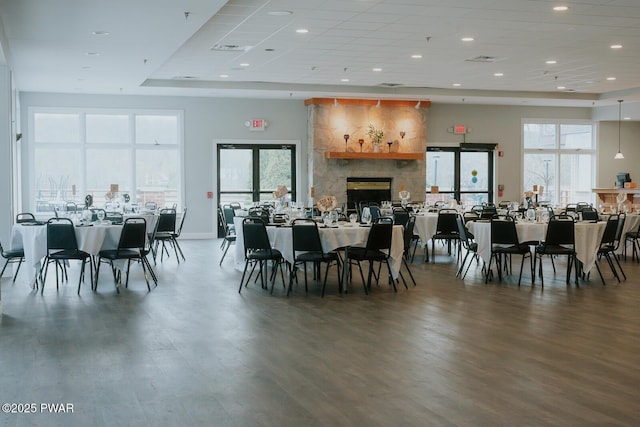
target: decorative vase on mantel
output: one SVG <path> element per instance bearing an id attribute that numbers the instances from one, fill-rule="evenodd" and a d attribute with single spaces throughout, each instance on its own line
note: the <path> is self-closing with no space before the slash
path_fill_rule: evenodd
<path id="1" fill-rule="evenodd" d="M 374 142 L 373 145 L 373 152 L 375 153 L 379 153 L 380 151 L 380 143 L 378 142 Z"/>

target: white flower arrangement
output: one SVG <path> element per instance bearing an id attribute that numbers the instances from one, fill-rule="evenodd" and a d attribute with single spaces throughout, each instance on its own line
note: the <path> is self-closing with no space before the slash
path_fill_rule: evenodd
<path id="1" fill-rule="evenodd" d="M 384 131 L 380 129 L 377 129 L 374 125 L 370 123 L 369 126 L 368 134 L 369 136 L 375 144 L 380 144 L 382 141 L 384 137 Z"/>

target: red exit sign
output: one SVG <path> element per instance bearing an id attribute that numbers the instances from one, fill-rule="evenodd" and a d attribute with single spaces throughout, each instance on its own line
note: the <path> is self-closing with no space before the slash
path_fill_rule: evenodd
<path id="1" fill-rule="evenodd" d="M 465 134 L 467 130 L 465 125 L 454 125 L 454 134 Z"/>

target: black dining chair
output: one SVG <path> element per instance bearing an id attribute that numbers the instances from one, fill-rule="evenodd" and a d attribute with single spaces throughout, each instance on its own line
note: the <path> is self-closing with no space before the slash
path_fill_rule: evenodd
<path id="1" fill-rule="evenodd" d="M 35 215 L 29 212 L 24 212 L 22 213 L 18 213 L 16 216 L 16 223 L 20 223 L 35 222 L 36 220 Z"/>
<path id="2" fill-rule="evenodd" d="M 297 271 L 302 264 L 305 287 L 305 292 L 308 292 L 307 269 L 307 264 L 311 263 L 313 267 L 314 276 L 321 280 L 320 267 L 322 263 L 326 263 L 323 285 L 322 283 L 321 297 L 324 297 L 329 269 L 331 265 L 336 265 L 337 271 L 339 292 L 341 292 L 342 286 L 342 278 L 340 264 L 340 259 L 337 252 L 333 251 L 325 252 L 322 246 L 318 229 L 317 224 L 313 219 L 301 218 L 293 221 L 292 226 L 292 237 L 294 262 L 291 267 L 289 287 L 286 295 L 291 295 L 294 278 L 297 283 Z"/>
<path id="3" fill-rule="evenodd" d="M 626 281 L 626 276 L 618 260 L 616 253 L 619 247 L 620 242 L 622 239 L 622 232 L 626 218 L 625 214 L 611 214 L 607 220 L 598 251 L 598 258 L 605 258 L 615 278 L 620 282 L 620 277 L 615 266 L 616 263 L 620 272 Z M 606 284 L 600 268 L 598 260 L 596 260 L 595 264 L 603 285 Z"/>
<path id="4" fill-rule="evenodd" d="M 411 252 L 412 246 L 417 245 L 417 241 L 415 241 L 415 234 L 414 234 L 416 218 L 414 215 L 410 215 L 407 221 L 404 225 L 403 234 L 403 241 L 404 247 L 403 254 L 402 263 L 408 272 L 414 286 L 416 286 L 416 282 L 408 263 L 407 260 L 412 257 Z M 401 273 L 400 276 L 404 282 L 404 278 Z M 394 219 L 394 224 L 398 225 L 397 224 Z"/>
<path id="5" fill-rule="evenodd" d="M 223 230 L 224 234 L 222 241 L 221 248 L 223 252 L 222 256 L 218 265 L 222 265 L 230 246 L 235 243 L 237 238 L 236 234 L 235 227 L 232 227 L 233 223 L 234 214 L 234 210 L 229 206 L 219 207 L 219 220 Z M 228 215 L 231 218 L 227 218 Z"/>
<path id="6" fill-rule="evenodd" d="M 178 265 L 180 262 L 174 236 L 177 216 L 175 209 L 166 208 L 160 210 L 158 218 L 158 224 L 155 239 L 155 244 L 153 252 L 154 260 L 155 262 L 158 250 L 160 250 L 161 260 L 162 262 L 165 253 L 169 257 L 169 252 L 167 248 L 167 245 L 171 246 L 174 250 L 174 251 Z"/>
<path id="7" fill-rule="evenodd" d="M 391 249 L 393 230 L 393 222 L 386 218 L 381 218 L 378 222 L 372 223 L 365 247 L 357 246 L 349 246 L 346 252 L 346 259 L 349 269 L 351 269 L 352 264 L 356 264 L 360 274 L 365 292 L 367 295 L 371 288 L 371 279 L 374 274 L 374 263 L 378 262 L 380 267 L 382 263 L 385 263 L 389 274 L 389 281 L 393 286 L 394 292 L 397 292 L 395 281 L 392 276 L 389 261 Z M 365 261 L 369 262 L 368 277 L 365 283 L 361 263 Z M 378 283 L 379 276 L 375 278 Z M 349 277 L 351 273 L 349 270 Z"/>
<path id="8" fill-rule="evenodd" d="M 139 261 L 142 267 L 148 291 L 150 291 L 149 274 L 157 287 L 157 278 L 153 269 L 147 257 L 151 250 L 147 246 L 147 235 L 146 220 L 143 218 L 134 217 L 126 219 L 123 225 L 118 244 L 116 249 L 101 250 L 99 253 L 98 264 L 96 270 L 96 280 L 95 289 L 97 289 L 101 261 L 108 261 L 111 267 L 114 279 L 114 284 L 118 293 L 120 292 L 119 285 L 121 282 L 121 270 L 118 269 L 115 262 L 119 260 L 127 261 L 125 287 L 128 288 L 128 284 L 131 262 L 133 260 Z"/>
<path id="9" fill-rule="evenodd" d="M 472 263 L 474 258 L 478 261 L 479 257 L 477 252 L 478 250 L 478 244 L 471 239 L 470 235 L 469 235 L 462 216 L 458 215 L 456 218 L 456 222 L 458 230 L 460 242 L 462 247 L 465 251 L 465 255 L 455 276 L 458 277 L 462 274 L 463 269 L 470 254 L 472 254 L 472 258 L 469 262 L 465 271 L 461 278 L 464 280 Z"/>
<path id="10" fill-rule="evenodd" d="M 78 248 L 74 225 L 70 218 L 50 218 L 47 223 L 47 252 L 43 266 L 44 270 L 41 293 L 43 293 L 45 285 L 49 264 L 53 262 L 56 266 L 56 288 L 59 289 L 59 283 L 58 266 L 60 266 L 66 261 L 73 260 L 77 260 L 81 261 L 81 268 L 78 285 L 78 295 L 80 292 L 81 284 L 84 280 L 85 268 L 87 261 L 90 266 L 91 288 L 94 289 L 93 262 L 92 256 L 87 252 L 83 251 Z M 66 271 L 63 267 L 63 272 Z"/>
<path id="11" fill-rule="evenodd" d="M 272 248 L 268 235 L 265 222 L 261 219 L 257 217 L 247 217 L 243 219 L 243 236 L 245 264 L 239 288 L 239 293 L 241 292 L 243 285 L 247 286 L 256 267 L 260 268 L 259 275 L 263 289 L 267 289 L 267 283 L 265 274 L 269 262 L 272 262 L 271 287 L 271 292 L 273 292 L 278 267 L 280 270 L 283 286 L 286 288 L 282 266 L 284 259 L 280 251 Z M 244 281 L 249 265 L 252 265 L 252 268 L 246 281 Z"/>
<path id="12" fill-rule="evenodd" d="M 551 219 L 548 223 L 545 240 L 540 244 L 535 247 L 535 253 L 533 269 L 532 283 L 535 283 L 536 266 L 539 258 L 540 262 L 539 274 L 542 286 L 544 286 L 543 264 L 542 261 L 544 255 L 555 256 L 567 256 L 566 284 L 569 285 L 572 266 L 575 266 L 575 283 L 578 284 L 578 267 L 576 262 L 575 239 L 575 232 L 574 221 L 569 217 Z"/>
<path id="13" fill-rule="evenodd" d="M 4 265 L 0 274 L 0 279 L 5 271 L 9 263 L 13 263 L 18 262 L 18 265 L 15 271 L 13 278 L 13 282 L 15 282 L 17 276 L 21 265 L 24 259 L 24 249 L 13 249 L 5 250 L 0 241 L 0 252 L 2 257 L 6 260 Z"/>
<path id="14" fill-rule="evenodd" d="M 530 269 L 533 270 L 533 264 L 531 258 L 531 254 L 529 245 L 519 242 L 515 221 L 511 217 L 507 216 L 503 218 L 491 218 L 491 256 L 485 276 L 485 283 L 487 283 L 491 274 L 491 269 L 492 263 L 495 259 L 499 280 L 502 281 L 502 273 L 508 258 L 512 255 L 521 255 L 522 257 L 518 282 L 518 286 L 520 286 L 525 258 L 530 257 Z"/>
<path id="15" fill-rule="evenodd" d="M 438 216 L 436 228 L 436 232 L 432 237 L 432 249 L 431 254 L 433 262 L 435 262 L 435 242 L 439 240 L 446 242 L 449 256 L 451 255 L 452 249 L 452 243 L 456 243 L 459 242 L 459 234 L 456 219 L 458 216 L 458 212 L 454 209 L 442 209 L 438 212 Z"/>

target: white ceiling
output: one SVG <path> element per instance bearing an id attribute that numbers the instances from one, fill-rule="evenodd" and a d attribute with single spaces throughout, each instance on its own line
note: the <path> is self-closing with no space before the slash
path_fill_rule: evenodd
<path id="1" fill-rule="evenodd" d="M 576 106 L 613 106 L 620 97 L 629 102 L 640 102 L 640 0 L 579 0 L 569 1 L 525 0 L 230 0 L 0 0 L 0 49 L 13 71 L 19 91 L 78 93 L 172 95 L 279 98 L 344 97 L 410 99 L 430 99 L 434 102 Z M 212 51 L 214 45 L 245 46 L 247 51 Z M 493 63 L 472 62 L 468 59 L 486 56 L 496 59 Z M 562 4 L 570 6 L 567 12 L 554 12 L 551 7 Z M 273 16 L 275 11 L 291 11 L 291 15 Z M 460 41 L 463 36 L 475 37 L 473 42 Z M 307 34 L 295 33 L 300 27 L 310 30 Z M 109 35 L 94 35 L 93 31 L 107 31 Z M 411 59 L 414 54 L 422 54 L 422 59 Z M 619 42 L 623 49 L 609 48 Z M 553 58 L 558 64 L 544 64 Z"/>

